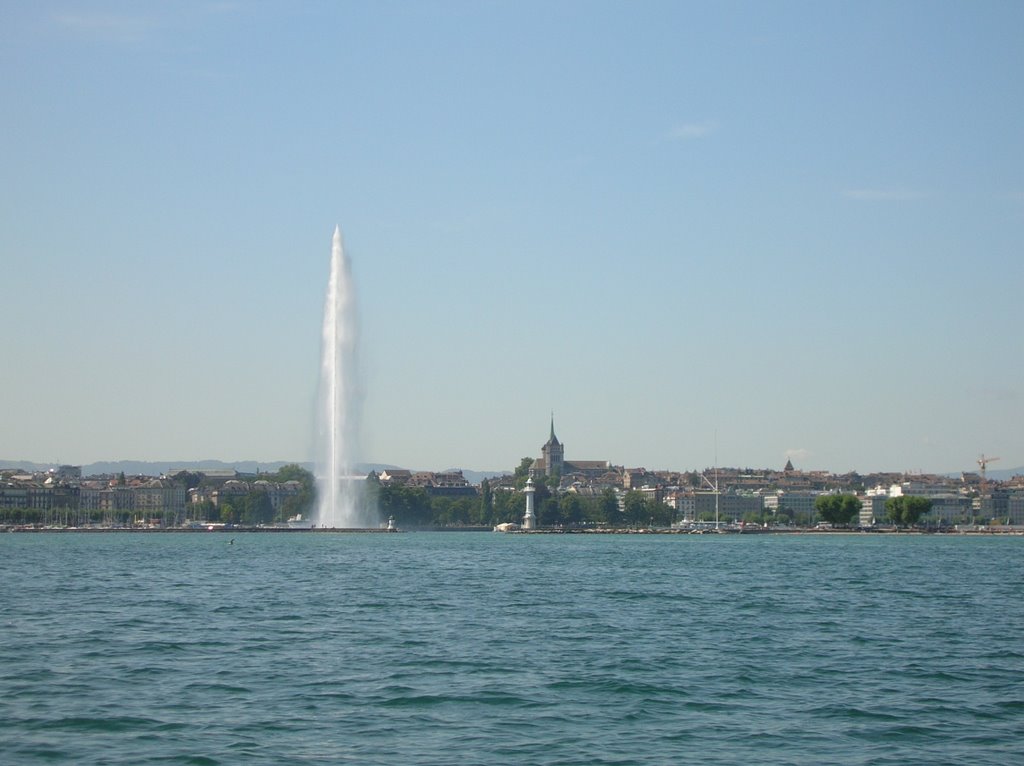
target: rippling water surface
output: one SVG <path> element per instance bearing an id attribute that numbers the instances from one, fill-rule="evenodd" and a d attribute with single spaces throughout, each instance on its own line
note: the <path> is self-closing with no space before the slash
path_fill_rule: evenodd
<path id="1" fill-rule="evenodd" d="M 145 764 L 735 764 L 1024 764 L 1023 539 L 895 536 L 529 536 L 459 533 L 415 534 L 237 534 L 153 534 L 10 534 L 0 537 L 0 757 L 3 763 Z"/>

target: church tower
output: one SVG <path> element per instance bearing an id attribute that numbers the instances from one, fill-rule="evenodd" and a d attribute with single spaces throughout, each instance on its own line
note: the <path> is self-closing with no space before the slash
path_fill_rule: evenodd
<path id="1" fill-rule="evenodd" d="M 558 440 L 554 432 L 553 419 L 553 414 L 552 412 L 550 434 L 549 439 L 542 448 L 542 454 L 547 475 L 552 476 L 556 475 L 561 476 L 563 472 L 564 456 L 564 446 Z"/>

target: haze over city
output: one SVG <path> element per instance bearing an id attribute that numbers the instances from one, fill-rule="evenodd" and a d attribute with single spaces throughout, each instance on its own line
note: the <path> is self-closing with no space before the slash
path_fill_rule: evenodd
<path id="1" fill-rule="evenodd" d="M 311 460 L 322 312 L 334 226 L 340 224 L 351 260 L 361 318 L 362 460 L 418 468 L 510 469 L 545 442 L 551 411 L 568 457 L 656 468 L 700 469 L 713 463 L 843 471 L 974 471 L 979 454 L 998 455 L 1003 467 L 1023 465 L 1024 123 L 1024 4 L 1008 2 L 795 2 L 71 3 L 0 5 L 0 158 L 0 264 L 3 276 L 0 459 L 79 464 L 103 460 Z"/>

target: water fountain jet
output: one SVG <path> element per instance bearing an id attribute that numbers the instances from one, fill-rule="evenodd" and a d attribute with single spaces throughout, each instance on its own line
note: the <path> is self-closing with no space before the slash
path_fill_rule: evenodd
<path id="1" fill-rule="evenodd" d="M 322 343 L 319 420 L 320 428 L 320 446 L 317 473 L 318 500 L 315 526 L 322 528 L 359 528 L 373 526 L 375 521 L 363 501 L 361 477 L 354 476 L 356 447 L 358 436 L 358 406 L 356 386 L 356 356 L 358 336 L 355 295 L 349 260 L 345 254 L 340 227 L 336 227 L 333 237 L 330 273 L 324 308 Z"/>

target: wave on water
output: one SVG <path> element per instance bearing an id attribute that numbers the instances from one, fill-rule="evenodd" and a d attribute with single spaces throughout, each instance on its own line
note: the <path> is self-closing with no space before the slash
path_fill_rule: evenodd
<path id="1" fill-rule="evenodd" d="M 756 538 L 722 541 L 716 537 L 563 539 L 442 534 L 364 536 L 264 535 L 247 539 L 244 566 L 203 535 L 95 544 L 82 535 L 42 535 L 6 541 L 0 568 L 5 635 L 0 645 L 0 751 L 11 763 L 142 764 L 399 764 L 502 763 L 546 766 L 696 762 L 704 764 L 1000 764 L 1024 762 L 1019 724 L 1024 708 L 1024 654 L 1014 643 L 1024 629 L 1024 606 L 1015 591 L 1024 569 L 1019 540 L 968 541 Z M 40 560 L 75 561 L 74 588 L 63 588 L 67 573 Z"/>

